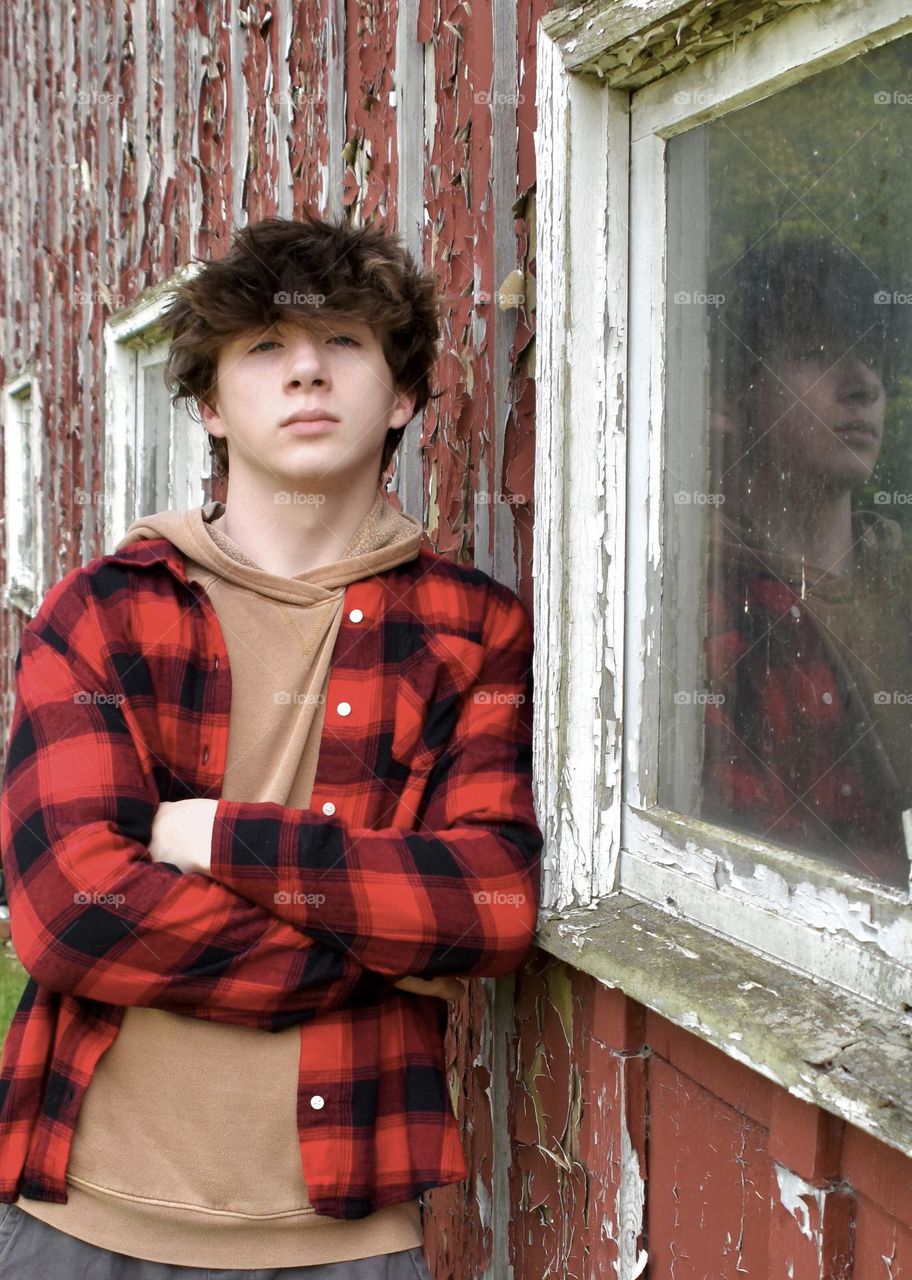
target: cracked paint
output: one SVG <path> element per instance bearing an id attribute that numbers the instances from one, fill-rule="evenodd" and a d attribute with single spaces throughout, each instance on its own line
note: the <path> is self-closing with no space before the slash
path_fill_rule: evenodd
<path id="1" fill-rule="evenodd" d="M 444 347 L 436 379 L 445 392 L 427 411 L 420 442 L 427 524 L 436 549 L 511 581 L 531 611 L 536 394 L 536 267 L 546 174 L 536 172 L 534 138 L 547 103 L 535 104 L 537 37 L 542 20 L 558 35 L 585 15 L 585 28 L 567 35 L 563 52 L 580 70 L 613 84 L 643 83 L 775 16 L 796 0 L 745 5 L 657 0 L 575 6 L 517 0 L 504 27 L 504 7 L 443 0 L 302 0 L 294 6 L 205 4 L 166 12 L 153 0 L 121 6 L 87 4 L 66 23 L 47 5 L 0 9 L 3 106 L 11 127 L 5 165 L 4 267 L 13 284 L 0 350 L 3 379 L 33 364 L 40 377 L 47 444 L 48 583 L 102 551 L 100 501 L 77 503 L 76 490 L 103 496 L 104 322 L 194 257 L 224 253 L 233 224 L 308 207 L 398 225 L 399 141 L 411 127 L 421 132 L 420 214 L 423 257 L 436 273 L 446 306 Z M 515 1004 L 492 984 L 474 983 L 450 1016 L 445 1047 L 450 1101 L 462 1129 L 470 1178 L 425 1196 L 426 1247 L 435 1277 L 635 1279 L 651 1268 L 657 1276 L 769 1275 L 797 1280 L 912 1276 L 911 1164 L 874 1137 L 869 1104 L 840 1097 L 840 1110 L 854 1120 L 824 1176 L 778 1114 L 784 1092 L 743 1046 L 744 1034 L 693 1006 L 674 1025 L 601 980 L 538 949 L 515 981 Z M 912 923 L 901 908 L 859 901 L 810 879 L 792 887 L 761 861 L 712 857 L 692 838 L 673 857 L 670 868 L 717 894 L 722 912 L 736 893 L 771 915 L 787 909 L 831 940 L 836 958 L 863 944 L 894 965 L 908 953 Z M 861 1019 L 814 1044 L 794 1093 L 820 1102 L 828 1084 L 876 1071 L 899 1080 L 912 1045 L 908 1015 L 883 1036 Z M 616 636 L 610 631 L 598 652 L 604 672 L 580 720 L 595 752 L 616 762 L 600 783 L 602 796 L 618 790 Z M 423 57 L 423 112 L 407 117 L 395 57 L 405 13 Z M 669 956 L 688 973 L 706 962 L 695 947 L 641 928 L 634 944 L 655 963 Z M 620 406 L 604 424 L 600 500 L 606 511 L 619 486 Z M 23 616 L 6 609 L 0 683 L 7 703 Z M 621 406 L 623 387 L 597 366 L 590 395 Z M 772 1011 L 789 996 L 748 978 L 738 985 L 746 1001 L 768 996 Z M 626 310 L 620 306 L 604 337 L 609 356 L 622 350 Z M 588 927 L 576 921 L 563 931 L 581 965 L 587 949 Z M 592 832 L 610 832 L 609 804 L 592 794 Z M 588 56 L 608 24 L 618 40 L 600 62 Z M 658 556 L 658 503 L 653 500 L 648 534 L 651 563 Z M 600 208 L 586 233 L 605 239 L 610 213 Z M 564 704 L 551 721 L 563 744 L 571 728 Z M 502 101 L 496 88 L 508 72 L 514 101 Z M 642 633 L 647 651 L 655 645 L 655 614 Z M 499 1045 L 508 1063 L 506 1082 L 495 1073 Z M 634 16 L 643 29 L 635 39 L 621 29 Z M 499 1144 L 507 1195 L 494 1175 Z M 607 550 L 600 571 L 605 580 L 614 564 Z"/>

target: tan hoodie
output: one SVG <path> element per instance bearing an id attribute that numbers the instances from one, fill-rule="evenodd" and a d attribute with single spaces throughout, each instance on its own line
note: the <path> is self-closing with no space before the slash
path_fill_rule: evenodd
<path id="1" fill-rule="evenodd" d="M 278 1033 L 196 1019 L 154 1009 L 127 1008 L 116 1040 L 97 1064 L 79 1114 L 67 1170 L 68 1200 L 64 1205 L 18 1198 L 19 1207 L 57 1228 L 99 1247 L 158 1262 L 202 1268 L 267 1269 L 351 1260 L 415 1247 L 423 1241 L 418 1199 L 387 1207 L 359 1220 L 339 1220 L 315 1213 L 309 1201 L 297 1134 L 296 1113 L 300 1042 L 297 1026 Z M 140 538 L 167 537 L 184 555 L 188 577 L 208 591 L 224 634 L 233 681 L 223 798 L 308 807 L 316 768 L 332 651 L 341 622 L 346 584 L 413 559 L 425 534 L 419 522 L 394 510 L 379 489 L 375 502 L 339 561 L 287 579 L 258 568 L 212 521 L 221 518 L 225 506 L 217 502 L 182 512 L 162 512 L 134 521 L 116 549 Z M 462 991 L 457 981 L 404 978 L 397 985 L 445 996 Z"/>

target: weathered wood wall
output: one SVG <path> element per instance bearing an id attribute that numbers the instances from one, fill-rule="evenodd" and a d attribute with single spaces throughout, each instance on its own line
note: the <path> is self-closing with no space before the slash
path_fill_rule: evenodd
<path id="1" fill-rule="evenodd" d="M 97 0 L 72 9 L 13 0 L 0 9 L 0 104 L 7 127 L 1 157 L 0 259 L 6 284 L 0 328 L 0 376 L 34 367 L 44 402 L 46 585 L 103 550 L 103 327 L 107 317 L 195 257 L 221 254 L 236 223 L 308 208 L 380 221 L 417 242 L 450 302 L 438 379 L 446 392 L 428 411 L 401 464 L 439 550 L 476 563 L 516 588 L 530 607 L 534 473 L 535 46 L 546 0 L 504 0 L 493 5 L 443 0 L 302 0 L 294 5 L 163 5 L 154 0 Z M 463 1124 L 470 1179 L 430 1195 L 426 1252 L 439 1279 L 641 1276 L 701 1280 L 706 1276 L 899 1278 L 912 1272 L 909 1162 L 850 1127 L 842 1126 L 595 980 L 539 952 L 514 983 L 475 983 L 449 1034 L 454 1104 Z M 6 741 L 12 668 L 23 618 L 2 612 L 2 742 Z"/>
<path id="2" fill-rule="evenodd" d="M 534 268 L 533 150 L 535 30 L 545 6 L 526 0 L 513 7 L 423 0 L 305 0 L 293 5 L 164 4 L 159 0 L 100 0 L 73 8 L 13 3 L 0 10 L 0 103 L 9 126 L 0 162 L 6 200 L 0 216 L 0 249 L 7 288 L 0 335 L 0 375 L 5 380 L 31 365 L 41 384 L 47 452 L 42 517 L 49 536 L 44 586 L 103 551 L 104 321 L 195 257 L 220 256 L 234 225 L 304 208 L 380 222 L 411 236 L 449 300 L 444 349 L 437 376 L 444 394 L 428 411 L 402 465 L 420 476 L 421 511 L 439 550 L 493 571 L 531 602 L 530 558 L 533 439 L 532 320 L 522 304 L 522 274 Z M 439 1192 L 428 1223 L 429 1252 L 440 1275 L 482 1272 L 492 1253 L 493 1134 L 506 1132 L 504 1087 L 492 1085 L 493 1028 L 510 991 L 479 983 L 451 1036 L 455 1092 L 473 1175 L 466 1187 Z M 13 665 L 24 616 L 6 609 L 2 616 L 2 742 L 6 742 Z M 400 217 L 400 149 L 419 159 L 421 177 Z M 510 308 L 499 309 L 495 298 L 502 279 L 518 267 Z"/>

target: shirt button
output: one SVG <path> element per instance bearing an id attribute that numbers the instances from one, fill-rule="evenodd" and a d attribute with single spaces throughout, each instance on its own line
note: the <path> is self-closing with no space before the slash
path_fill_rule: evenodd
<path id="1" fill-rule="evenodd" d="M 827 705 L 831 704 L 833 700 L 831 693 L 827 691 L 823 693 L 822 697 L 822 701 Z"/>
<path id="2" fill-rule="evenodd" d="M 220 659 L 217 655 L 214 660 L 214 667 L 217 671 L 220 665 Z"/>
<path id="3" fill-rule="evenodd" d="M 207 763 L 209 756 L 209 750 L 208 746 L 204 746 L 202 753 L 202 763 Z"/>
<path id="4" fill-rule="evenodd" d="M 800 617 L 800 608 L 796 605 L 792 605 L 790 608 L 790 612 L 792 616 L 796 619 Z"/>
<path id="5" fill-rule="evenodd" d="M 348 702 L 342 701 L 337 706 L 337 711 L 340 716 L 348 716 L 351 712 L 351 707 Z"/>
<path id="6" fill-rule="evenodd" d="M 335 813 L 336 806 L 332 801 L 326 801 L 322 806 L 322 812 L 326 815 L 331 815 Z"/>
<path id="7" fill-rule="evenodd" d="M 363 614 L 362 610 L 356 608 L 350 611 L 349 617 L 351 621 L 356 623 L 361 621 L 363 618 Z"/>
<path id="8" fill-rule="evenodd" d="M 311 1097 L 310 1102 L 311 1107 L 318 1110 L 323 1108 L 325 1101 L 321 1095 L 315 1095 Z"/>
<path id="9" fill-rule="evenodd" d="M 851 796 L 852 792 L 852 787 L 848 784 L 844 784 L 840 790 L 840 794 L 845 797 Z"/>

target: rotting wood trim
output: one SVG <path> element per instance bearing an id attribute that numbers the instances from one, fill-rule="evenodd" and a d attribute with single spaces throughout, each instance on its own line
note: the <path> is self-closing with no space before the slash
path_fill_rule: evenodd
<path id="1" fill-rule="evenodd" d="M 614 88 L 635 89 L 666 75 L 719 48 L 730 45 L 757 28 L 770 23 L 800 7 L 819 4 L 822 0 L 686 0 L 629 0 L 621 5 L 614 0 L 591 0 L 587 4 L 555 10 L 542 18 L 542 29 L 559 48 L 567 71 L 592 76 Z"/>
<path id="2" fill-rule="evenodd" d="M 900 1015 L 791 969 L 621 892 L 603 899 L 589 908 L 542 914 L 536 937 L 537 947 L 618 990 L 789 1091 L 793 1095 L 843 1119 L 908 1156 L 912 1156 L 912 1013 Z"/>

